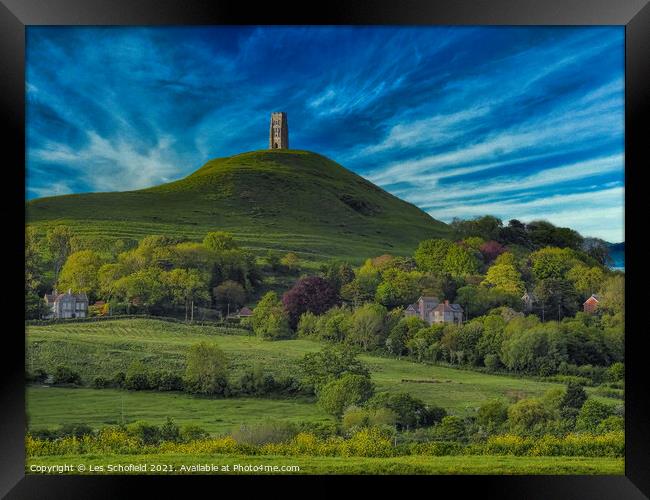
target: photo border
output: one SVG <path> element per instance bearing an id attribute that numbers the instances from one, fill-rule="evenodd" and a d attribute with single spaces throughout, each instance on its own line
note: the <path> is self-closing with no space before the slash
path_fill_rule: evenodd
<path id="1" fill-rule="evenodd" d="M 396 487 L 415 486 L 430 487 L 436 494 L 449 487 L 455 496 L 475 487 L 483 497 L 518 498 L 642 498 L 650 496 L 650 421 L 648 386 L 643 383 L 648 354 L 643 348 L 641 293 L 635 294 L 634 285 L 643 281 L 638 256 L 629 250 L 637 248 L 643 226 L 635 227 L 634 218 L 645 214 L 640 203 L 642 185 L 640 170 L 650 166 L 650 147 L 643 131 L 650 130 L 650 5 L 647 0 L 447 0 L 434 2 L 425 0 L 376 0 L 371 3 L 357 0 L 329 0 L 321 5 L 270 2 L 255 4 L 238 0 L 184 0 L 0 0 L 0 108 L 6 125 L 3 172 L 10 187 L 1 197 L 5 219 L 25 211 L 25 27 L 36 25 L 226 25 L 553 25 L 571 26 L 606 25 L 625 26 L 625 218 L 626 316 L 625 320 L 626 368 L 625 407 L 626 444 L 624 476 L 425 476 L 402 479 L 391 475 L 390 482 Z M 25 343 L 23 317 L 16 317 L 11 325 L 5 324 L 2 351 L 0 401 L 0 495 L 9 498 L 115 498 L 132 492 L 134 482 L 147 480 L 152 476 L 47 476 L 25 475 Z M 24 221 L 13 218 L 15 234 L 5 240 L 6 258 L 20 260 L 24 250 Z M 24 271 L 17 266 L 10 282 L 5 284 L 5 299 L 10 311 L 20 311 L 25 303 L 12 291 L 21 289 Z M 161 487 L 170 494 L 171 477 L 164 476 L 162 481 L 147 481 L 147 488 Z M 237 488 L 245 488 L 261 476 L 247 476 L 245 481 L 237 481 Z M 213 477 L 194 476 L 204 486 L 214 487 Z M 354 477 L 361 487 L 373 486 L 367 477 Z M 282 476 L 297 486 L 304 477 Z M 379 485 L 386 486 L 386 477 L 377 478 Z M 232 478 L 219 477 L 233 486 Z M 186 495 L 188 483 L 182 480 Z"/>

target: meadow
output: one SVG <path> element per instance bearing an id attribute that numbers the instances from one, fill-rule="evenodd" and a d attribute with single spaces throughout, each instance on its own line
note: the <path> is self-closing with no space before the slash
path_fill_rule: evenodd
<path id="1" fill-rule="evenodd" d="M 190 345 L 207 340 L 215 343 L 227 354 L 231 375 L 234 379 L 245 370 L 258 366 L 275 375 L 296 375 L 297 363 L 306 353 L 319 351 L 323 344 L 309 340 L 265 341 L 241 331 L 241 335 L 223 334 L 219 327 L 189 325 L 149 319 L 120 319 L 91 322 L 76 322 L 27 327 L 27 368 L 31 371 L 41 368 L 50 374 L 58 365 L 65 365 L 80 373 L 84 383 L 89 384 L 95 376 L 111 377 L 118 371 L 126 371 L 133 361 L 141 361 L 147 368 L 171 370 L 182 373 L 185 354 Z M 96 428 L 109 424 L 144 420 L 160 425 L 169 415 L 179 423 L 197 423 L 213 434 L 229 432 L 236 424 L 256 422 L 265 418 L 312 422 L 331 421 L 329 417 L 310 398 L 300 397 L 279 399 L 265 398 L 241 398 L 211 399 L 181 393 L 31 386 L 26 390 L 30 428 L 52 428 L 64 423 L 86 423 Z M 449 412 L 460 416 L 471 414 L 487 399 L 540 396 L 548 389 L 561 385 L 530 379 L 504 376 L 418 363 L 410 360 L 365 354 L 359 357 L 369 366 L 378 391 L 407 392 L 429 404 L 443 407 Z"/>

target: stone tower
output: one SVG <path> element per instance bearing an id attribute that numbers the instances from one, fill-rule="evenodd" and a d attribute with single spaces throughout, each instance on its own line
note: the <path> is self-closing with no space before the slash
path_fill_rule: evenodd
<path id="1" fill-rule="evenodd" d="M 285 112 L 272 112 L 271 115 L 269 139 L 269 149 L 289 149 L 287 114 Z"/>

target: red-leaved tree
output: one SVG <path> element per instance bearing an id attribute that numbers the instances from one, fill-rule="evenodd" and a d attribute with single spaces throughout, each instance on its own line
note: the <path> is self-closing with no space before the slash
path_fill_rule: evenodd
<path id="1" fill-rule="evenodd" d="M 323 313 L 338 303 L 338 298 L 335 290 L 328 281 L 320 277 L 312 276 L 299 279 L 293 287 L 283 295 L 282 300 L 285 309 L 289 315 L 290 326 L 295 329 L 302 314 L 308 311 L 318 315 Z"/>
<path id="2" fill-rule="evenodd" d="M 494 240 L 490 240 L 482 244 L 479 249 L 482 255 L 485 262 L 490 263 L 500 255 L 506 251 L 505 247 L 500 243 Z"/>

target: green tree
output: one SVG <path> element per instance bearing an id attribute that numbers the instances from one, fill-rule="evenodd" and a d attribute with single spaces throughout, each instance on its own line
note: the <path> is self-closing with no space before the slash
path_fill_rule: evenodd
<path id="1" fill-rule="evenodd" d="M 479 269 L 479 262 L 474 253 L 468 249 L 458 245 L 452 245 L 448 251 L 443 264 L 443 270 L 454 278 L 463 278 L 470 275 L 477 274 Z"/>
<path id="2" fill-rule="evenodd" d="M 605 279 L 600 290 L 601 300 L 600 307 L 602 310 L 611 314 L 624 314 L 625 279 L 623 274 L 615 274 Z"/>
<path id="3" fill-rule="evenodd" d="M 92 250 L 84 250 L 70 254 L 60 272 L 58 283 L 59 290 L 71 289 L 76 293 L 85 293 L 91 296 L 95 296 L 99 290 L 98 271 L 102 264 L 102 260 L 101 256 Z"/>
<path id="4" fill-rule="evenodd" d="M 584 297 L 587 297 L 596 292 L 601 288 L 604 278 L 604 274 L 601 268 L 595 266 L 589 267 L 581 263 L 578 263 L 567 272 L 567 280 L 572 282 L 576 291 Z"/>
<path id="5" fill-rule="evenodd" d="M 403 271 L 399 269 L 389 269 L 382 274 L 382 282 L 377 288 L 375 295 L 375 300 L 388 308 L 407 305 L 415 301 L 419 297 L 421 290 L 422 273 L 418 271 Z"/>
<path id="6" fill-rule="evenodd" d="M 365 350 L 369 350 L 379 345 L 384 342 L 386 333 L 386 316 L 387 312 L 386 308 L 378 304 L 369 303 L 357 309 L 352 315 L 349 333 L 346 339 L 349 342 L 360 346 Z"/>
<path id="7" fill-rule="evenodd" d="M 167 290 L 161 280 L 160 270 L 156 268 L 146 268 L 123 277 L 117 280 L 114 284 L 115 295 L 130 304 L 140 304 L 148 308 L 161 303 L 167 297 Z"/>
<path id="8" fill-rule="evenodd" d="M 435 275 L 443 275 L 445 260 L 449 251 L 454 245 L 449 240 L 441 239 L 430 239 L 421 242 L 415 252 L 414 257 L 417 264 L 420 269 L 431 273 Z"/>
<path id="9" fill-rule="evenodd" d="M 351 374 L 345 374 L 340 378 L 329 382 L 320 389 L 318 395 L 318 403 L 324 410 L 338 418 L 340 418 L 347 407 L 361 404 L 368 400 L 373 394 L 374 390 L 374 386 L 369 377 L 361 375 Z"/>
<path id="10" fill-rule="evenodd" d="M 205 302 L 209 300 L 209 295 L 207 289 L 207 280 L 198 269 L 174 269 L 161 275 L 161 278 L 175 304 L 182 304 L 185 308 L 185 320 L 193 320 L 195 302 L 201 301 Z M 188 311 L 191 311 L 188 319 Z"/>
<path id="11" fill-rule="evenodd" d="M 216 303 L 221 306 L 222 312 L 225 308 L 226 315 L 230 314 L 231 307 L 236 308 L 244 304 L 246 296 L 244 288 L 237 282 L 231 280 L 227 280 L 214 288 L 214 296 Z"/>
<path id="12" fill-rule="evenodd" d="M 335 345 L 328 345 L 318 352 L 306 354 L 299 363 L 299 367 L 301 372 L 304 383 L 317 389 L 331 381 L 339 378 L 346 374 L 360 375 L 365 377 L 369 377 L 370 373 L 367 366 L 357 358 L 358 352 L 351 348 Z"/>
<path id="13" fill-rule="evenodd" d="M 214 251 L 219 252 L 230 250 L 238 249 L 239 247 L 235 241 L 233 235 L 227 232 L 219 231 L 215 232 L 211 232 L 207 233 L 203 240 L 203 245 L 207 248 Z"/>
<path id="14" fill-rule="evenodd" d="M 479 408 L 477 415 L 477 423 L 480 425 L 485 427 L 489 433 L 494 432 L 502 426 L 506 421 L 508 417 L 508 407 L 502 400 L 494 399 L 484 402 Z"/>
<path id="15" fill-rule="evenodd" d="M 300 267 L 300 259 L 297 254 L 293 252 L 289 252 L 282 257 L 280 262 L 283 267 L 290 273 L 294 273 L 298 271 Z"/>
<path id="16" fill-rule="evenodd" d="M 568 271 L 578 262 L 574 256 L 574 254 L 571 250 L 566 248 L 546 247 L 530 254 L 530 259 L 532 263 L 532 270 L 534 275 L 537 280 L 553 279 L 558 280 L 564 280 Z"/>
<path id="17" fill-rule="evenodd" d="M 582 385 L 574 382 L 568 382 L 564 395 L 559 405 L 561 418 L 573 421 L 577 416 L 580 410 L 587 399 L 587 395 Z"/>
<path id="18" fill-rule="evenodd" d="M 496 290 L 519 295 L 523 294 L 525 290 L 525 286 L 520 273 L 514 265 L 510 264 L 493 264 L 488 270 L 482 285 L 493 286 Z"/>
<path id="19" fill-rule="evenodd" d="M 228 385 L 227 380 L 227 359 L 225 353 L 216 345 L 203 342 L 190 346 L 186 356 L 186 367 L 184 381 L 185 387 L 191 392 L 200 394 L 213 395 L 218 394 L 222 395 L 226 393 Z"/>
<path id="20" fill-rule="evenodd" d="M 252 324 L 254 333 L 261 338 L 273 340 L 291 337 L 292 333 L 289 324 L 289 318 L 280 300 L 275 292 L 271 291 L 265 294 L 254 309 L 252 319 Z"/>
<path id="21" fill-rule="evenodd" d="M 52 257 L 54 268 L 54 278 L 55 282 L 58 281 L 59 272 L 66 261 L 71 251 L 71 241 L 73 237 L 73 233 L 69 227 L 64 225 L 57 225 L 46 232 L 46 241 L 48 249 Z"/>
<path id="22" fill-rule="evenodd" d="M 450 415 L 444 417 L 435 427 L 436 438 L 447 441 L 454 441 L 463 440 L 466 436 L 466 428 L 462 419 L 457 416 Z"/>
<path id="23" fill-rule="evenodd" d="M 545 424 L 551 416 L 542 402 L 538 399 L 523 399 L 515 403 L 508 408 L 508 418 L 511 428 L 516 431 L 525 433 Z"/>
<path id="24" fill-rule="evenodd" d="M 615 415 L 614 408 L 613 406 L 594 399 L 588 399 L 582 406 L 578 414 L 576 421 L 576 429 L 580 431 L 593 432 L 597 432 L 599 424 L 608 418 Z"/>

